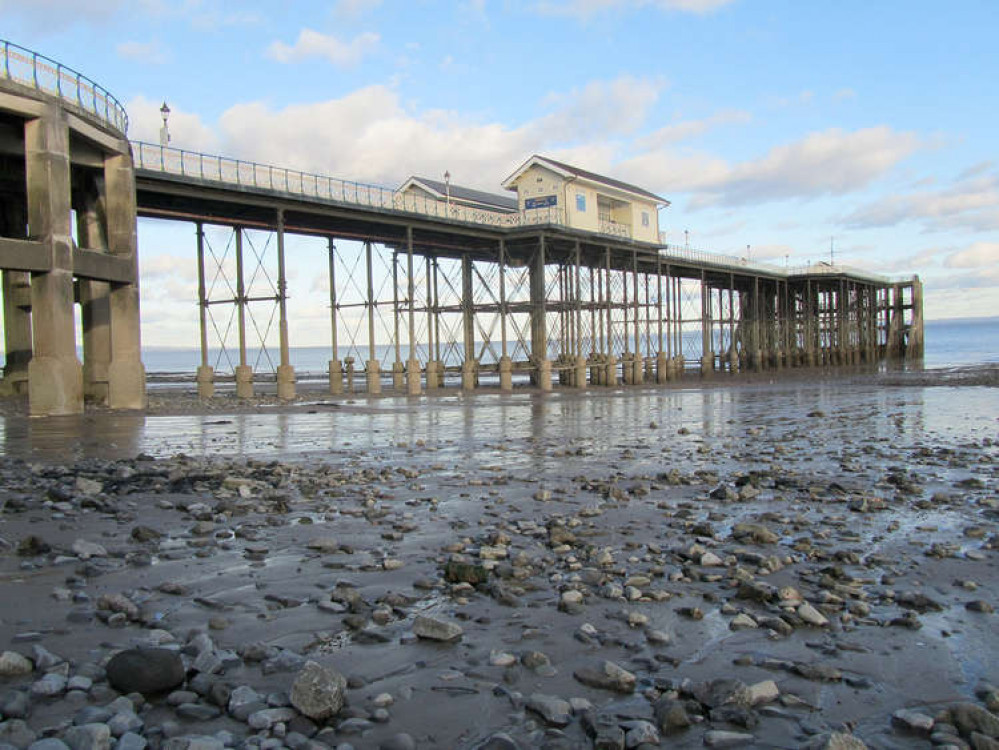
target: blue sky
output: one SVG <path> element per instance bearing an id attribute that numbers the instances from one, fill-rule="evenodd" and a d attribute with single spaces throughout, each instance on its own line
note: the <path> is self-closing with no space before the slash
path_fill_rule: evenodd
<path id="1" fill-rule="evenodd" d="M 162 100 L 171 106 L 172 145 L 394 186 L 412 173 L 438 177 L 448 169 L 454 182 L 500 192 L 499 183 L 532 153 L 541 153 L 640 185 L 673 201 L 659 219 L 673 240 L 720 252 L 790 264 L 828 259 L 831 237 L 836 260 L 892 275 L 918 273 L 925 282 L 927 318 L 994 315 L 999 306 L 999 164 L 996 159 L 999 94 L 999 4 L 993 0 L 841 2 L 829 3 L 756 0 L 407 0 L 288 0 L 282 4 L 252 0 L 0 0 L 1 36 L 78 69 L 112 91 L 129 109 L 132 138 L 156 142 Z M 143 270 L 144 342 L 151 345 L 185 344 L 193 338 L 182 318 L 196 325 L 193 229 L 143 221 L 139 236 Z M 326 317 L 321 252 L 304 240 L 290 244 L 293 344 L 324 344 L 329 336 L 312 333 Z M 192 301 L 179 315 L 176 298 Z"/>

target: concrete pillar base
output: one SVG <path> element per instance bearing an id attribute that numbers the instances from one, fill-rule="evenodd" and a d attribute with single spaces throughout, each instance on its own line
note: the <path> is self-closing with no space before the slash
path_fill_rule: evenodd
<path id="1" fill-rule="evenodd" d="M 633 384 L 634 372 L 633 361 L 633 355 L 628 352 L 624 352 L 621 358 L 622 372 L 622 381 L 624 385 L 629 385 Z"/>
<path id="2" fill-rule="evenodd" d="M 512 360 L 508 357 L 505 356 L 500 358 L 499 363 L 499 368 L 500 388 L 504 391 L 512 391 Z"/>
<path id="3" fill-rule="evenodd" d="M 730 351 L 728 359 L 728 366 L 729 372 L 733 374 L 738 372 L 740 365 L 740 360 L 738 352 L 734 351 Z"/>
<path id="4" fill-rule="evenodd" d="M 438 384 L 436 367 L 437 363 L 432 360 L 428 360 L 425 367 L 426 379 L 426 386 L 428 390 L 433 390 L 437 388 Z"/>
<path id="5" fill-rule="evenodd" d="M 141 361 L 126 361 L 112 361 L 108 369 L 108 394 L 107 403 L 110 409 L 125 409 L 138 410 L 145 409 L 147 405 L 146 390 L 146 375 L 144 367 Z"/>
<path id="6" fill-rule="evenodd" d="M 75 357 L 69 358 L 50 356 L 34 356 L 28 365 L 29 412 L 31 416 L 51 416 L 83 413 L 84 408 L 82 366 Z"/>
<path id="7" fill-rule="evenodd" d="M 537 376 L 538 380 L 538 386 L 541 390 L 546 392 L 552 390 L 551 373 L 552 364 L 550 360 L 545 359 L 538 362 L 538 372 Z"/>
<path id="8" fill-rule="evenodd" d="M 462 390 L 467 391 L 471 391 L 475 389 L 477 384 L 477 373 L 478 361 L 474 360 L 466 360 L 462 365 Z"/>
<path id="9" fill-rule="evenodd" d="M 814 367 L 816 363 L 816 358 L 813 352 L 810 351 L 805 354 L 804 359 L 804 367 Z"/>
<path id="10" fill-rule="evenodd" d="M 701 375 L 708 375 L 712 373 L 714 369 L 714 357 L 712 354 L 708 354 L 701 357 Z"/>
<path id="11" fill-rule="evenodd" d="M 236 391 L 237 398 L 245 399 L 254 397 L 253 369 L 247 365 L 242 365 L 235 368 Z"/>
<path id="12" fill-rule="evenodd" d="M 204 399 L 212 398 L 215 394 L 214 375 L 214 369 L 209 366 L 198 366 L 196 375 L 197 389 L 199 398 Z"/>
<path id="13" fill-rule="evenodd" d="M 669 363 L 668 359 L 664 353 L 659 353 L 656 358 L 656 382 L 659 384 L 666 384 L 671 378 L 671 374 L 669 370 Z"/>
<path id="14" fill-rule="evenodd" d="M 618 383 L 617 372 L 617 361 L 616 357 L 612 355 L 608 355 L 604 367 L 604 385 L 611 387 L 616 387 Z"/>
<path id="15" fill-rule="evenodd" d="M 346 384 L 346 393 L 354 393 L 354 377 L 355 373 L 354 364 L 354 360 L 351 356 L 344 359 L 344 365 Z"/>
<path id="16" fill-rule="evenodd" d="M 602 355 L 594 354 L 590 357 L 589 365 L 590 373 L 589 372 L 590 384 L 596 386 L 603 385 L 604 363 L 604 359 Z"/>
<path id="17" fill-rule="evenodd" d="M 574 384 L 576 388 L 585 389 L 587 386 L 587 359 L 583 356 L 577 356 L 574 361 Z"/>
<path id="18" fill-rule="evenodd" d="M 329 392 L 332 394 L 342 394 L 344 389 L 343 384 L 343 372 L 342 363 L 338 360 L 330 360 L 328 369 L 329 373 Z"/>
<path id="19" fill-rule="evenodd" d="M 421 388 L 420 377 L 421 379 L 420 366 L 418 360 L 412 358 L 408 360 L 406 373 L 407 393 L 411 396 L 418 396 L 421 392 Z M 430 383 L 430 364 L 429 361 L 427 365 L 428 369 L 427 380 L 429 389 Z"/>
<path id="20" fill-rule="evenodd" d="M 109 363 L 105 362 L 91 363 L 84 359 L 83 367 L 84 396 L 86 400 L 102 405 L 108 405 L 109 381 L 108 373 Z"/>
<path id="21" fill-rule="evenodd" d="M 395 361 L 393 364 L 392 374 L 393 384 L 393 389 L 400 392 L 405 386 L 405 368 L 402 361 Z"/>
<path id="22" fill-rule="evenodd" d="M 290 365 L 280 365 L 277 369 L 277 395 L 280 400 L 287 401 L 295 399 L 296 395 L 296 380 L 294 368 Z"/>
<path id="23" fill-rule="evenodd" d="M 369 395 L 379 395 L 381 392 L 381 379 L 380 366 L 378 360 L 368 360 L 366 363 L 366 390 Z"/>

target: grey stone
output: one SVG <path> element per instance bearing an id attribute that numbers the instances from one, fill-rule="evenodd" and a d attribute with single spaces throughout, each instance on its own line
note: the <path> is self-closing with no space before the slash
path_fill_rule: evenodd
<path id="1" fill-rule="evenodd" d="M 569 702 L 556 696 L 534 693 L 527 700 L 526 707 L 540 716 L 549 726 L 566 727 L 571 721 L 572 708 Z"/>
<path id="2" fill-rule="evenodd" d="M 21 676 L 31 674 L 34 668 L 32 662 L 28 658 L 17 652 L 11 651 L 4 651 L 0 656 L 0 677 L 10 677 Z"/>
<path id="3" fill-rule="evenodd" d="M 492 735 L 484 740 L 473 748 L 473 750 L 521 750 L 520 745 L 511 737 L 505 733 L 501 732 Z"/>
<path id="4" fill-rule="evenodd" d="M 344 703 L 347 684 L 346 678 L 334 669 L 323 666 L 309 660 L 304 666 L 297 676 L 292 686 L 290 697 L 291 704 L 303 715 L 315 721 L 324 721 L 340 713 Z"/>
<path id="5" fill-rule="evenodd" d="M 624 693 L 634 692 L 636 681 L 635 675 L 616 664 L 612 662 L 604 660 L 593 665 L 580 668 L 574 672 L 575 679 L 587 686 Z"/>
<path id="6" fill-rule="evenodd" d="M 257 730 L 268 729 L 278 723 L 289 721 L 295 717 L 296 711 L 291 708 L 267 708 L 254 712 L 248 716 L 247 722 L 250 727 Z"/>
<path id="7" fill-rule="evenodd" d="M 146 695 L 167 691 L 183 683 L 185 676 L 183 661 L 177 652 L 159 648 L 135 648 L 120 652 L 109 661 L 106 669 L 108 682 L 121 693 L 137 692 Z"/>
<path id="8" fill-rule="evenodd" d="M 148 743 L 144 737 L 134 732 L 127 732 L 119 737 L 115 746 L 115 750 L 145 750 Z"/>
<path id="9" fill-rule="evenodd" d="M 728 678 L 721 678 L 697 684 L 692 688 L 692 693 L 699 702 L 710 708 L 714 708 L 725 705 L 733 705 L 741 707 L 749 707 L 753 699 L 747 686 L 739 680 Z"/>
<path id="10" fill-rule="evenodd" d="M 145 724 L 139 716 L 132 712 L 118 712 L 106 722 L 113 736 L 120 737 L 129 732 L 140 732 Z"/>
<path id="11" fill-rule="evenodd" d="M 418 638 L 442 642 L 452 642 L 460 640 L 463 634 L 463 629 L 456 623 L 438 618 L 423 615 L 419 615 L 414 619 L 413 632 Z"/>
<path id="12" fill-rule="evenodd" d="M 864 742 L 850 734 L 837 732 L 822 734 L 812 738 L 802 746 L 802 750 L 867 750 L 867 746 Z"/>
<path id="13" fill-rule="evenodd" d="M 29 745 L 28 750 L 69 750 L 69 746 L 59 738 L 53 737 L 49 737 L 38 740 Z"/>
<path id="14" fill-rule="evenodd" d="M 755 737 L 751 734 L 719 730 L 710 730 L 704 733 L 703 741 L 706 746 L 722 748 L 739 747 L 751 744 L 755 742 Z"/>
<path id="15" fill-rule="evenodd" d="M 30 728 L 26 722 L 20 719 L 11 719 L 0 723 L 0 743 L 6 743 L 22 750 L 34 742 L 36 738 L 35 732 Z"/>
<path id="16" fill-rule="evenodd" d="M 672 734 L 683 730 L 691 726 L 692 721 L 686 710 L 684 702 L 679 700 L 663 697 L 654 705 L 654 713 L 656 721 L 661 731 L 665 734 Z"/>
<path id="17" fill-rule="evenodd" d="M 30 711 L 30 700 L 28 695 L 25 691 L 19 690 L 12 690 L 5 693 L 0 700 L 0 714 L 9 719 L 23 719 L 27 718 Z"/>
<path id="18" fill-rule="evenodd" d="M 647 721 L 637 720 L 628 722 L 622 726 L 626 729 L 625 742 L 626 748 L 632 749 L 644 744 L 659 745 L 660 741 L 660 735 L 658 730 L 655 725 Z"/>
<path id="19" fill-rule="evenodd" d="M 111 740 L 111 733 L 108 725 L 101 723 L 91 723 L 68 728 L 64 736 L 65 742 L 70 746 L 71 750 L 110 750 Z"/>
<path id="20" fill-rule="evenodd" d="M 892 714 L 892 722 L 895 726 L 907 731 L 922 734 L 929 735 L 932 731 L 934 724 L 933 718 L 917 711 L 904 709 L 899 709 Z"/>
<path id="21" fill-rule="evenodd" d="M 68 679 L 63 675 L 54 672 L 44 675 L 42 678 L 31 685 L 31 694 L 35 696 L 44 697 L 52 697 L 60 695 L 65 692 Z"/>
<path id="22" fill-rule="evenodd" d="M 209 721 L 218 717 L 221 713 L 221 709 L 216 706 L 200 703 L 185 703 L 176 707 L 175 711 L 178 716 L 185 719 L 193 721 Z"/>
<path id="23" fill-rule="evenodd" d="M 984 708 L 972 703 L 962 703 L 949 707 L 951 721 L 958 729 L 963 736 L 967 737 L 976 732 L 991 738 L 999 738 L 999 718 Z"/>

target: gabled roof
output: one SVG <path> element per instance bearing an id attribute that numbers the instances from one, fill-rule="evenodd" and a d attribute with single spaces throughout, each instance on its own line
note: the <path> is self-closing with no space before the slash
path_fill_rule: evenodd
<path id="1" fill-rule="evenodd" d="M 448 185 L 444 182 L 416 176 L 410 176 L 398 190 L 403 192 L 413 186 L 421 188 L 441 200 L 446 200 L 448 195 L 455 203 L 470 204 L 502 211 L 513 212 L 518 210 L 518 199 L 452 184 Z"/>
<path id="2" fill-rule="evenodd" d="M 566 177 L 574 177 L 583 179 L 637 195 L 660 204 L 670 205 L 670 201 L 640 187 L 598 174 L 546 157 L 535 154 L 502 183 L 503 188 L 514 190 L 513 182 L 534 165 L 540 165 Z"/>

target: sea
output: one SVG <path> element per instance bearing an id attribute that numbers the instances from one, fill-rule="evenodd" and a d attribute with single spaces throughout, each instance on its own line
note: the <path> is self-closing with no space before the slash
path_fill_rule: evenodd
<path id="1" fill-rule="evenodd" d="M 929 321 L 925 323 L 925 349 L 923 367 L 930 369 L 958 367 L 999 362 L 999 317 Z M 192 378 L 201 362 L 201 350 L 193 348 L 168 348 L 144 346 L 143 360 L 147 373 L 152 380 L 176 381 Z M 328 347 L 291 347 L 290 360 L 298 379 L 325 376 L 332 351 Z M 273 372 L 279 361 L 276 347 L 268 350 L 249 349 L 247 360 L 256 373 Z M 239 354 L 234 351 L 210 350 L 208 360 L 218 373 L 231 372 Z M 700 333 L 691 331 L 685 334 L 685 356 L 692 361 L 700 355 Z M 340 348 L 340 359 L 353 356 L 357 372 L 362 371 L 367 354 L 366 346 L 359 349 Z M 377 346 L 376 353 L 384 369 L 390 369 L 395 357 L 391 347 Z M 459 352 L 452 349 L 444 355 L 449 364 L 460 364 Z M 417 352 L 421 361 L 427 356 L 425 352 Z M 401 358 L 409 357 L 405 347 Z"/>

